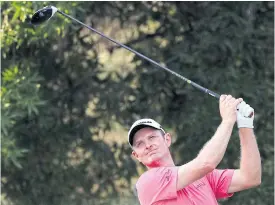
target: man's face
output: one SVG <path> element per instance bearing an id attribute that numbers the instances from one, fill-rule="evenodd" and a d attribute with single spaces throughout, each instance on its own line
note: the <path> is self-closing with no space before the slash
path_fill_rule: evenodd
<path id="1" fill-rule="evenodd" d="M 159 130 L 153 128 L 147 127 L 140 129 L 139 131 L 135 133 L 133 141 L 133 150 L 132 155 L 142 163 L 146 166 L 153 166 L 159 164 L 159 163 L 162 159 L 168 155 L 170 155 L 169 147 L 171 144 L 171 137 L 169 133 L 165 134 L 163 133 Z"/>

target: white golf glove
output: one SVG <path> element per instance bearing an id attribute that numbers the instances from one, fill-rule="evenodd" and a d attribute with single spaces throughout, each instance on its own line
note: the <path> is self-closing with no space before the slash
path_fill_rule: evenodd
<path id="1" fill-rule="evenodd" d="M 254 118 L 254 109 L 247 104 L 243 101 L 237 106 L 238 111 L 237 112 L 237 122 L 238 128 L 254 128 L 253 123 Z M 252 112 L 253 114 L 252 116 L 250 116 Z"/>

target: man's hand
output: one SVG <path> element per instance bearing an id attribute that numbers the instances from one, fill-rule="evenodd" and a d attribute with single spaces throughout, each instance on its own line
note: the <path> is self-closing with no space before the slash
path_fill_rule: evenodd
<path id="1" fill-rule="evenodd" d="M 237 107 L 243 100 L 242 98 L 238 98 L 238 99 L 235 98 L 230 95 L 221 95 L 220 100 L 220 113 L 223 122 L 235 123 L 237 119 Z"/>
<path id="2" fill-rule="evenodd" d="M 254 128 L 253 123 L 255 113 L 254 115 L 254 109 L 247 104 L 243 101 L 244 102 L 240 102 L 244 105 L 238 107 L 240 108 L 237 113 L 237 122 L 238 128 Z M 245 117 L 243 116 L 247 116 L 251 113 L 249 112 L 253 112 L 253 115 L 250 117 Z"/>

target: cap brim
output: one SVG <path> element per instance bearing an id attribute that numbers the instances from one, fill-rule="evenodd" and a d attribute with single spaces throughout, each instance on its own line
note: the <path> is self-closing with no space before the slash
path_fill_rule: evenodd
<path id="1" fill-rule="evenodd" d="M 131 131 L 129 135 L 129 142 L 131 146 L 133 146 L 133 142 L 134 136 L 136 133 L 138 131 L 143 128 L 147 127 L 151 127 L 158 130 L 162 130 L 153 126 L 142 124 L 139 125 L 135 126 Z"/>

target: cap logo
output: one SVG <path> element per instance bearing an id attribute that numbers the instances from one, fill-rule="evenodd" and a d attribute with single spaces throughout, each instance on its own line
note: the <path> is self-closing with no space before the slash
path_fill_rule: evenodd
<path id="1" fill-rule="evenodd" d="M 138 124 L 149 123 L 153 123 L 150 121 L 141 121 L 143 122 L 139 122 Z"/>

